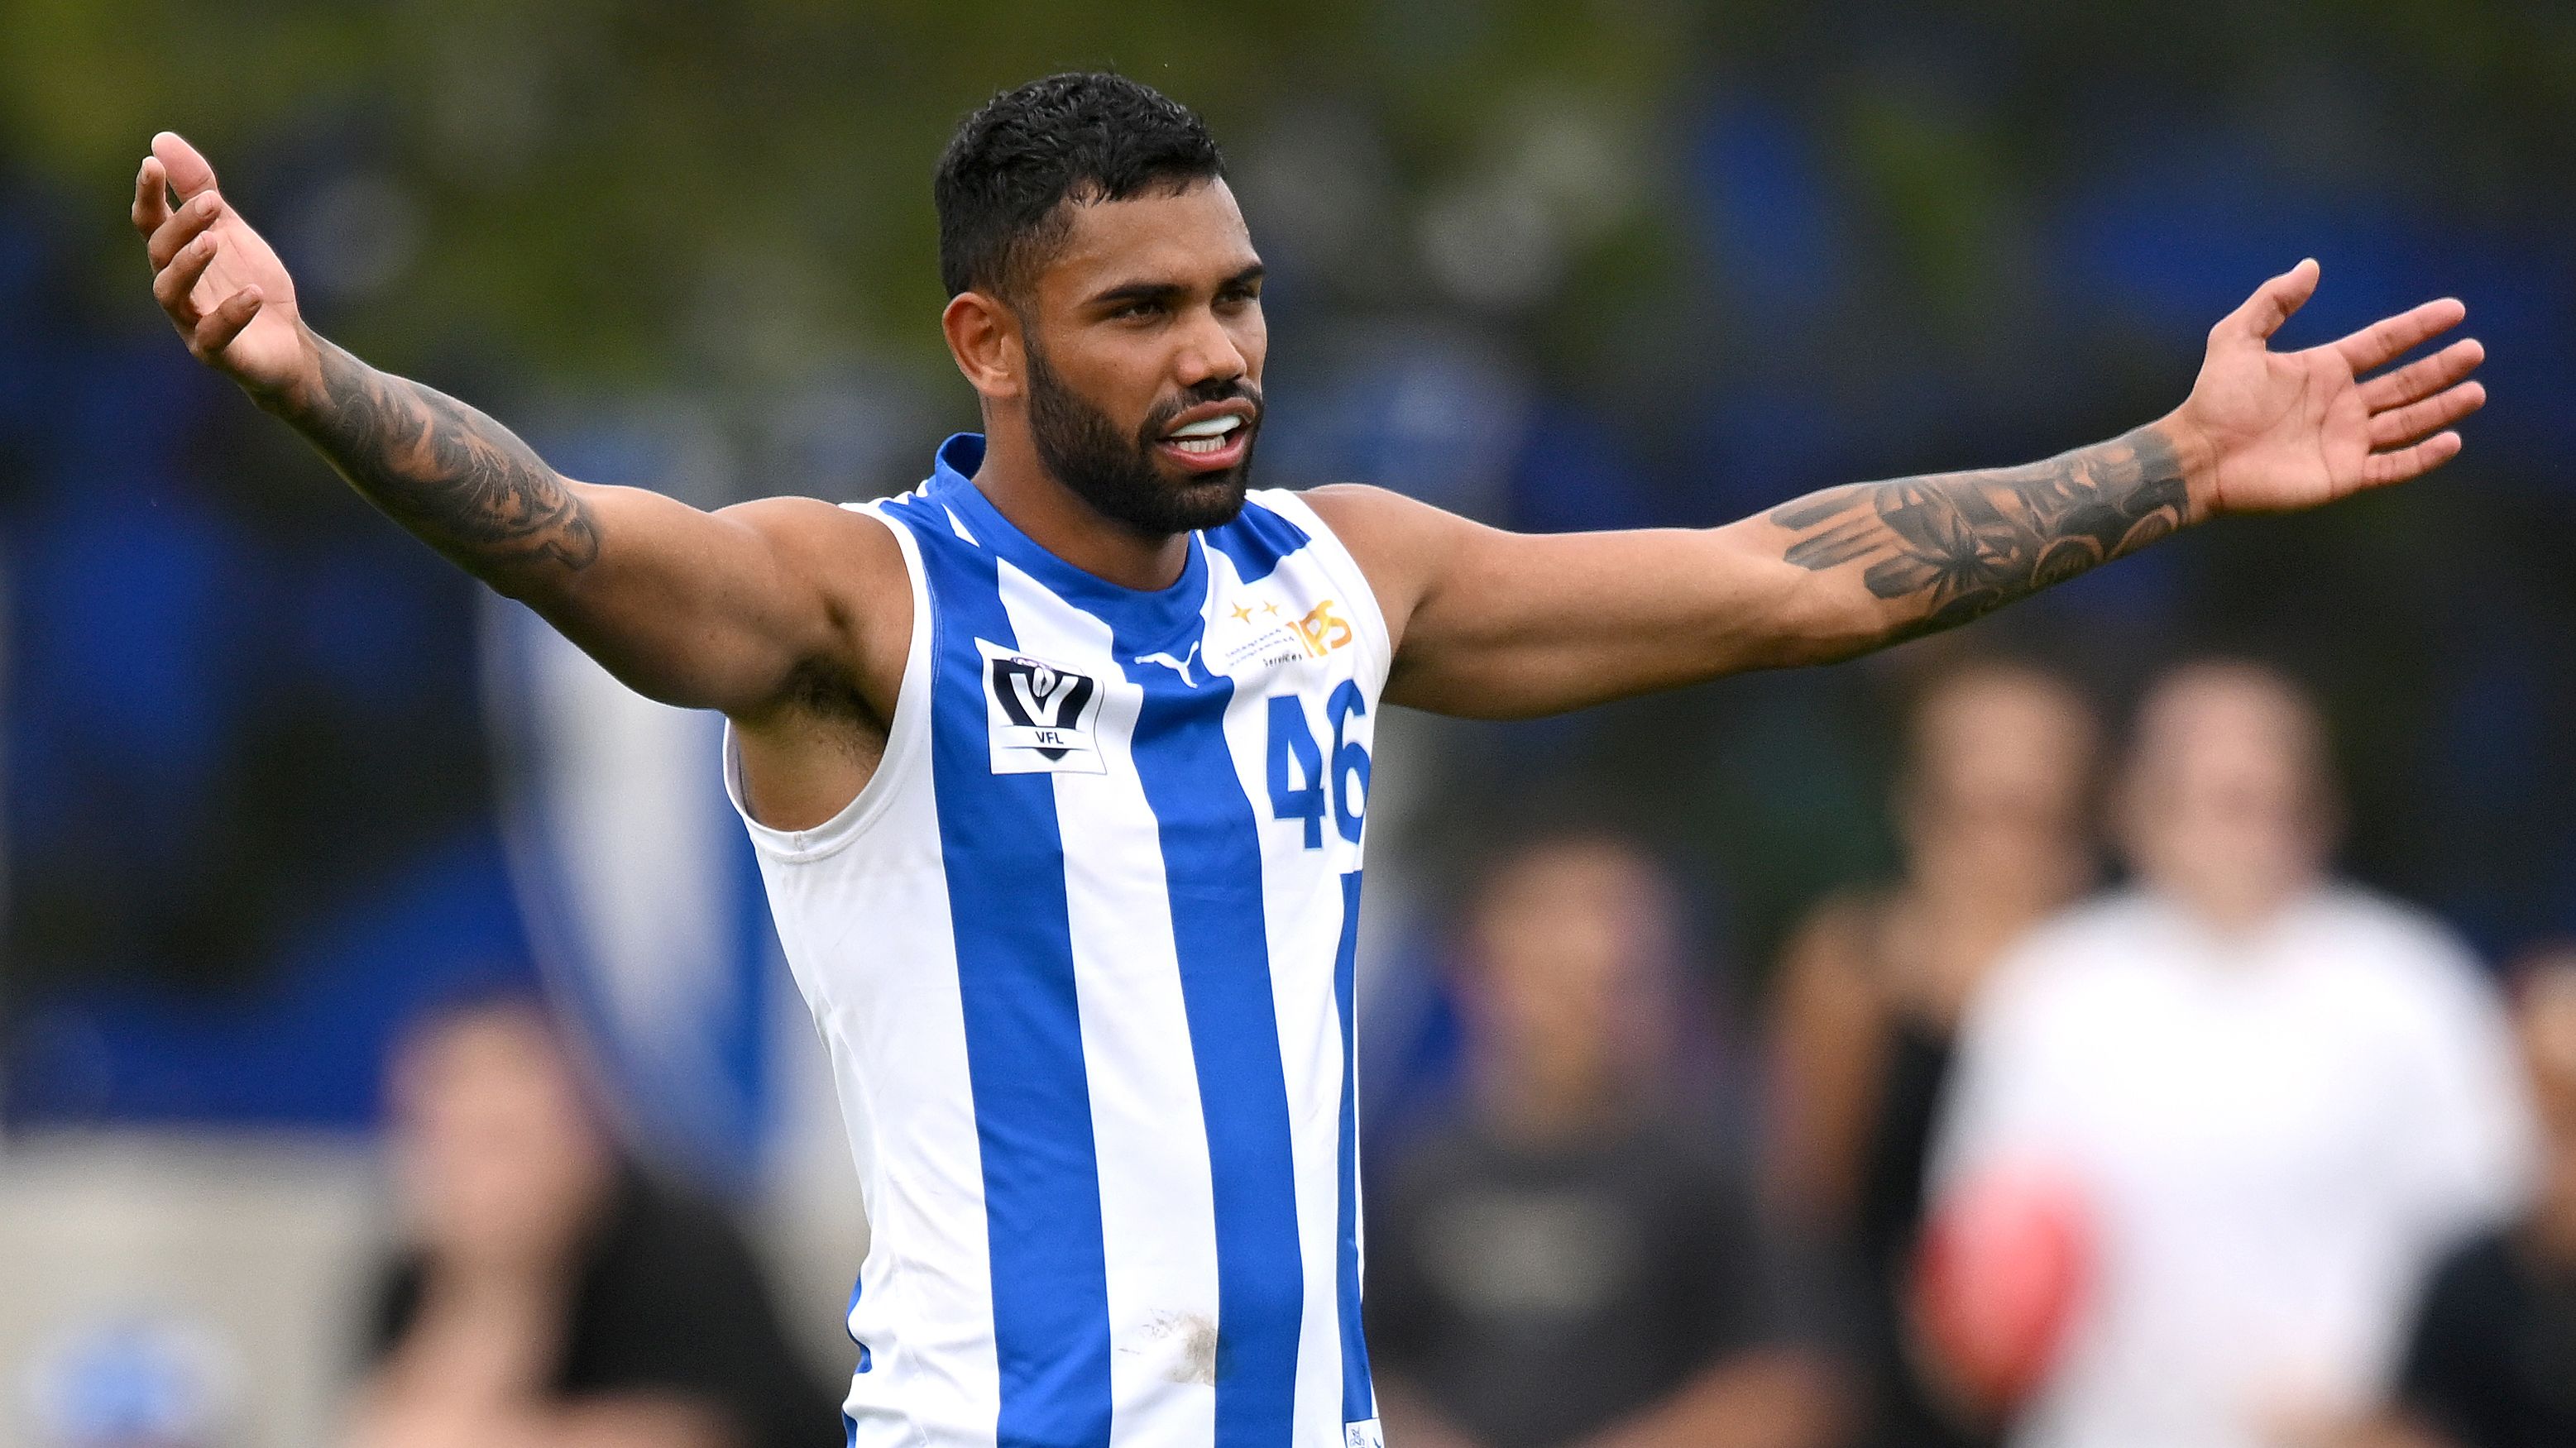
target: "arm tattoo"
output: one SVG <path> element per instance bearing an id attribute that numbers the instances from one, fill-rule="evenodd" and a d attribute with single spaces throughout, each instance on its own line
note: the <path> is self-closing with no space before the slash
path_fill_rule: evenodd
<path id="1" fill-rule="evenodd" d="M 424 386 L 374 369 L 325 341 L 320 348 L 320 400 L 288 411 L 288 418 L 364 496 L 432 546 L 497 587 L 529 579 L 539 568 L 580 571 L 598 556 L 599 535 L 587 503 L 515 435 L 478 411 Z"/>
<path id="2" fill-rule="evenodd" d="M 2106 443 L 2011 469 L 1934 475 L 1844 486 L 1801 498 L 1772 511 L 1769 520 L 1797 535 L 1786 551 L 1787 561 L 1816 572 L 1864 562 L 1862 581 L 1875 597 L 1919 610 L 1886 641 L 1895 642 L 1955 626 L 2176 532 L 2187 517 L 2187 492 L 2180 460 L 2162 434 L 2143 428 Z"/>

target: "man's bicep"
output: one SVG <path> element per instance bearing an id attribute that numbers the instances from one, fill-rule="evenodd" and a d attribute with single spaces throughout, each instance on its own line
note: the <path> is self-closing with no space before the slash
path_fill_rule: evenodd
<path id="1" fill-rule="evenodd" d="M 527 602 L 629 687 L 665 703 L 741 713 L 761 708 L 785 689 L 799 665 L 821 654 L 848 654 L 857 613 L 839 585 L 881 571 L 889 561 L 900 580 L 900 555 L 883 525 L 815 499 L 773 497 L 708 513 L 649 490 L 575 483 L 596 524 L 600 551 L 594 563 Z"/>
<path id="2" fill-rule="evenodd" d="M 1397 645 L 1387 696 L 1394 702 L 1468 717 L 1522 717 L 1556 712 L 1710 678 L 1733 670 L 1790 661 L 1765 652 L 1765 643 L 1803 633 L 1795 614 L 1808 588 L 1808 576 L 1747 545 L 1741 530 L 1654 530 L 1538 535 L 1497 530 L 1377 489 L 1335 488 L 1309 495 L 1367 572 Z"/>

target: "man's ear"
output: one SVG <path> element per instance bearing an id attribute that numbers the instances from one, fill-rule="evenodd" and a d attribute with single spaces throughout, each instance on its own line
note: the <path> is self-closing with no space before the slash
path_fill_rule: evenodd
<path id="1" fill-rule="evenodd" d="M 953 358 L 963 376 L 987 400 L 1018 396 L 1024 389 L 1025 342 L 1017 312 L 997 298 L 982 291 L 971 290 L 954 295 L 942 314 L 942 328 Z"/>

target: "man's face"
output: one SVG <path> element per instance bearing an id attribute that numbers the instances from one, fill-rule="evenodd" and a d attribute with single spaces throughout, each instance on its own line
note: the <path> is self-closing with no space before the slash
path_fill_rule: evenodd
<path id="1" fill-rule="evenodd" d="M 608 1148 L 584 1103 L 572 1065 L 549 1030 L 520 1011 L 506 1007 L 445 1021 L 400 1053 L 391 1080 L 399 1179 L 426 1246 L 452 1263 L 532 1267 L 565 1248 L 606 1190 Z"/>
<path id="2" fill-rule="evenodd" d="M 1220 179 L 1176 193 L 1150 192 L 1127 200 L 1075 205 L 1069 235 L 1029 284 L 1018 308 L 1026 342 L 1028 420 L 1036 450 L 1051 473 L 1104 516 L 1153 537 L 1228 523 L 1242 507 L 1262 407 L 1259 381 L 1267 343 L 1259 297 L 1262 269 L 1231 191 Z"/>
<path id="3" fill-rule="evenodd" d="M 2071 887 L 2088 866 L 2084 848 L 2095 742 L 2093 721 L 2078 698 L 2039 680 L 2003 674 L 1956 681 L 1927 702 L 1915 724 L 1910 774 L 1901 801 L 1901 825 L 1916 869 L 1954 864 L 1965 871 L 2006 872 L 2050 892 Z M 2043 882 L 2029 879 L 2035 873 L 2053 877 Z"/>
<path id="4" fill-rule="evenodd" d="M 2158 687 L 2144 705 L 2124 796 L 2125 842 L 2139 875 L 2218 925 L 2240 928 L 2256 924 L 2323 874 L 2332 842 L 2330 794 L 2320 725 L 2306 704 L 2287 686 L 2260 676 L 2229 670 L 2192 674 Z"/>
<path id="5" fill-rule="evenodd" d="M 1508 864 L 1487 884 L 1472 923 L 1474 969 L 1465 984 L 1482 1051 L 1534 1091 L 1580 1097 L 1633 1070 L 1648 1069 L 1661 1054 L 1660 1029 L 1676 930 L 1665 889 L 1646 860 L 1613 843 L 1576 840 L 1540 846 Z"/>

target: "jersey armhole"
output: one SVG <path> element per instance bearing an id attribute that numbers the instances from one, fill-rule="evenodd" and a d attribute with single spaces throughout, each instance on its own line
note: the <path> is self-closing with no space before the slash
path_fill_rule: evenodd
<path id="1" fill-rule="evenodd" d="M 1289 519 L 1308 534 L 1320 561 L 1348 592 L 1370 672 L 1368 696 L 1372 702 L 1383 692 L 1392 665 L 1392 640 L 1374 592 L 1363 570 L 1321 515 L 1297 493 L 1279 489 L 1261 489 L 1250 494 L 1251 500 Z"/>
<path id="2" fill-rule="evenodd" d="M 758 821 L 749 810 L 742 781 L 738 740 L 730 719 L 723 730 L 722 772 L 727 797 L 744 824 L 756 849 L 785 863 L 804 863 L 836 854 L 862 835 L 928 756 L 927 730 L 930 677 L 931 606 L 917 542 L 907 527 L 876 502 L 840 505 L 873 518 L 895 535 L 913 601 L 911 637 L 883 752 L 867 782 L 832 818 L 807 830 L 781 830 Z"/>

